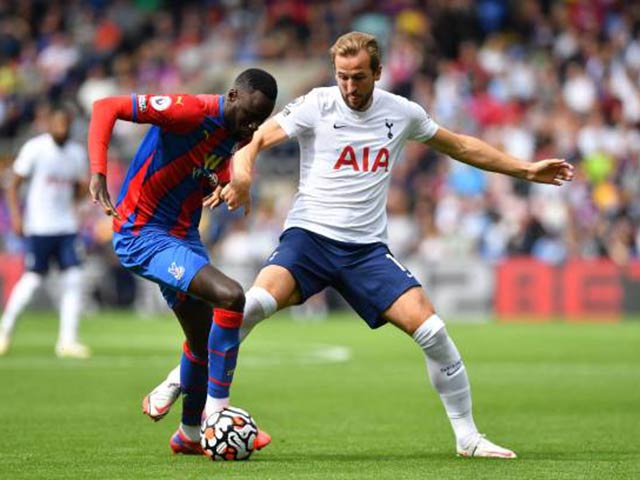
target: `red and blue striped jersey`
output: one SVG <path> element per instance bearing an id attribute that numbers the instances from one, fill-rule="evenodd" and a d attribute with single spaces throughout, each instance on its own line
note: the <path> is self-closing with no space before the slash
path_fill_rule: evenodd
<path id="1" fill-rule="evenodd" d="M 115 231 L 137 235 L 146 228 L 160 229 L 180 238 L 199 236 L 197 229 L 201 215 L 203 198 L 212 192 L 216 185 L 228 182 L 230 158 L 239 146 L 239 142 L 225 126 L 223 116 L 224 97 L 220 95 L 133 95 L 129 96 L 111 97 L 95 103 L 89 135 L 89 144 L 92 172 L 106 173 L 106 151 L 115 119 L 152 124 L 132 160 L 115 206 L 121 219 L 114 218 L 113 227 Z"/>

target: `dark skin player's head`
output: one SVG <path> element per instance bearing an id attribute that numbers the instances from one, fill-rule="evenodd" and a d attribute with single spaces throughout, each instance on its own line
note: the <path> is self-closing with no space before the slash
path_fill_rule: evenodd
<path id="1" fill-rule="evenodd" d="M 223 115 L 226 126 L 237 139 L 242 141 L 250 140 L 253 134 L 258 128 L 272 113 L 277 95 L 277 84 L 274 78 L 264 70 L 258 69 L 248 69 L 243 72 L 235 79 L 233 87 L 227 92 Z"/>
<path id="2" fill-rule="evenodd" d="M 65 144 L 68 139 L 69 139 L 72 119 L 71 113 L 62 108 L 54 108 L 51 112 L 49 120 L 48 130 L 56 144 L 61 146 Z"/>

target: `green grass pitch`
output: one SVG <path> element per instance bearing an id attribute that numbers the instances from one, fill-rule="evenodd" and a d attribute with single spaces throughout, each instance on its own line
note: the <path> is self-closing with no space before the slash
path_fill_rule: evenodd
<path id="1" fill-rule="evenodd" d="M 60 360 L 52 355 L 58 321 L 53 313 L 30 313 L 20 322 L 10 354 L 0 360 L 0 479 L 203 479 L 207 478 L 275 480 L 290 479 L 633 479 L 640 479 L 640 321 L 631 321 L 618 325 L 569 325 L 558 323 L 543 325 L 452 325 L 448 328 L 464 356 L 473 386 L 475 416 L 480 429 L 492 439 L 516 450 L 521 457 L 514 461 L 456 459 L 453 440 L 440 400 L 427 382 L 422 354 L 409 338 L 390 326 L 372 332 L 352 315 L 336 316 L 325 322 L 301 323 L 282 315 L 261 325 L 243 346 L 233 389 L 233 404 L 248 409 L 263 428 L 272 434 L 274 443 L 244 463 L 213 463 L 204 457 L 171 456 L 167 441 L 179 422 L 179 407 L 160 423 L 154 423 L 141 414 L 140 400 L 178 362 L 181 337 L 178 325 L 169 316 L 153 321 L 138 320 L 128 313 L 103 314 L 86 320 L 82 326 L 83 339 L 95 349 L 90 361 Z"/>

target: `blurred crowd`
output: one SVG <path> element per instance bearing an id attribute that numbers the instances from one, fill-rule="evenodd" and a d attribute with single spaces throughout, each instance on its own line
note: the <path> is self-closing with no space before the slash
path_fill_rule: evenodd
<path id="1" fill-rule="evenodd" d="M 99 97 L 123 93 L 222 92 L 228 87 L 229 73 L 253 64 L 269 69 L 283 85 L 279 101 L 283 104 L 312 87 L 333 83 L 327 50 L 337 36 L 352 29 L 375 33 L 383 47 L 383 77 L 379 86 L 417 101 L 444 127 L 476 136 L 527 161 L 553 157 L 568 158 L 576 167 L 576 179 L 565 187 L 541 186 L 479 171 L 416 145 L 410 145 L 403 160 L 395 167 L 389 199 L 389 242 L 395 255 L 427 265 L 451 258 L 481 258 L 492 263 L 512 255 L 532 255 L 556 265 L 572 257 L 608 257 L 622 266 L 637 255 L 640 241 L 640 3 L 620 0 L 391 0 L 384 2 L 365 0 L 304 1 L 300 0 L 211 0 L 172 2 L 160 0 L 0 1 L 0 159 L 5 173 L 21 143 L 42 130 L 48 102 L 64 102 L 76 106 L 75 137 L 84 140 L 92 102 Z M 252 272 L 273 249 L 296 184 L 297 162 L 295 145 L 284 145 L 260 161 L 254 214 L 246 219 L 220 209 L 205 217 L 202 228 L 216 262 L 249 282 Z M 110 171 L 111 192 L 115 197 L 128 163 L 146 127 L 119 122 L 112 141 Z M 117 270 L 109 245 L 110 224 L 95 207 L 86 205 L 84 235 L 88 249 Z M 11 235 L 4 205 L 0 204 L 0 229 L 5 251 L 19 250 L 19 241 Z"/>

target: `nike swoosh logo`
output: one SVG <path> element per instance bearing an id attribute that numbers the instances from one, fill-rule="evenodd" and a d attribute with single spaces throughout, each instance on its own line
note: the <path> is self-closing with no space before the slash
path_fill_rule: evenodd
<path id="1" fill-rule="evenodd" d="M 462 365 L 462 360 L 459 360 L 453 364 L 440 369 L 441 372 L 445 373 L 448 378 L 458 372 L 461 368 L 463 364 Z"/>
<path id="2" fill-rule="evenodd" d="M 156 407 L 156 411 L 158 415 L 159 415 L 163 414 L 167 412 L 171 406 L 172 405 L 167 405 L 164 407 Z"/>
<path id="3" fill-rule="evenodd" d="M 333 126 L 334 129 L 339 129 L 347 127 L 347 125 L 341 125 L 334 123 Z"/>

